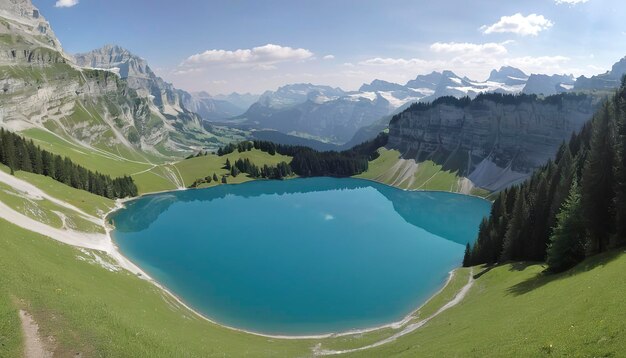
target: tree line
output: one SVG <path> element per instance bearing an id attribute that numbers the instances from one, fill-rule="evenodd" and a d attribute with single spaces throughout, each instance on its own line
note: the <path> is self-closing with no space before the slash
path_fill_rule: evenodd
<path id="1" fill-rule="evenodd" d="M 72 162 L 69 158 L 53 154 L 36 146 L 32 140 L 27 140 L 16 134 L 0 127 L 0 162 L 10 168 L 11 174 L 19 170 L 47 176 L 72 187 L 90 192 L 94 194 L 109 198 L 119 198 L 137 196 L 138 190 L 132 178 L 128 176 L 112 179 L 110 176 L 88 170 Z"/>
<path id="2" fill-rule="evenodd" d="M 274 166 L 270 166 L 266 164 L 260 167 L 251 162 L 248 158 L 238 158 L 232 166 L 228 158 L 225 165 L 225 167 L 231 171 L 231 176 L 235 177 L 241 173 L 247 174 L 253 178 L 276 179 L 282 179 L 293 175 L 291 168 L 287 163 L 283 161 Z"/>
<path id="3" fill-rule="evenodd" d="M 467 245 L 463 265 L 468 266 L 486 263 L 491 264 L 512 260 L 546 261 L 550 271 L 557 272 L 566 270 L 589 256 L 626 244 L 626 76 L 620 88 L 601 108 L 579 133 L 573 134 L 568 143 L 561 146 L 554 161 L 550 161 L 522 184 L 500 192 L 493 204 L 489 217 L 484 219 L 480 225 L 477 240 L 473 246 Z"/>
<path id="4" fill-rule="evenodd" d="M 300 146 L 278 144 L 271 142 L 258 140 L 242 142 L 235 144 L 230 144 L 219 149 L 217 154 L 221 156 L 229 154 L 237 150 L 241 152 L 257 149 L 272 155 L 279 154 L 292 157 L 291 161 L 288 165 L 292 172 L 302 177 L 323 176 L 348 177 L 359 174 L 367 170 L 369 161 L 375 159 L 378 155 L 377 149 L 387 144 L 388 134 L 382 132 L 375 139 L 365 142 L 347 150 L 339 152 L 335 151 L 320 152 L 308 147 Z"/>

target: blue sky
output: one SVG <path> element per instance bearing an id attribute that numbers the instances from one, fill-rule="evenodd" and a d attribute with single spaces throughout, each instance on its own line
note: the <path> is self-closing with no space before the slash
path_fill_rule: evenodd
<path id="1" fill-rule="evenodd" d="M 50 22 L 66 51 L 70 53 L 82 52 L 110 43 L 118 44 L 147 59 L 157 73 L 180 88 L 193 91 L 206 89 L 209 93 L 244 92 L 261 92 L 287 83 L 308 82 L 337 86 L 350 90 L 376 78 L 403 83 L 419 74 L 446 69 L 480 80 L 485 80 L 491 69 L 511 64 L 529 73 L 568 73 L 589 75 L 603 72 L 626 54 L 626 6 L 622 0 L 441 0 L 436 1 L 406 0 L 334 0 L 300 1 L 267 0 L 263 1 L 241 0 L 32 0 Z"/>

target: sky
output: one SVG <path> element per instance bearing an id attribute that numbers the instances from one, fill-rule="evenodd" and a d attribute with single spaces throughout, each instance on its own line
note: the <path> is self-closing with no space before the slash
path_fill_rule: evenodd
<path id="1" fill-rule="evenodd" d="M 117 44 L 146 59 L 156 73 L 179 88 L 191 91 L 203 90 L 212 94 L 236 92 L 261 93 L 289 83 L 309 83 L 329 85 L 355 91 L 361 84 L 380 79 L 403 84 L 421 74 L 445 70 L 477 80 L 485 80 L 492 69 L 507 65 L 515 66 L 528 73 L 591 75 L 605 72 L 626 54 L 626 7 L 623 0 L 387 0 L 176 0 L 32 0 L 50 23 L 67 53 L 85 52 L 109 44 Z"/>

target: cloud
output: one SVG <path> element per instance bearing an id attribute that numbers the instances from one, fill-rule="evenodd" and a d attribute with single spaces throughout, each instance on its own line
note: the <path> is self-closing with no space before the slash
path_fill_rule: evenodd
<path id="1" fill-rule="evenodd" d="M 247 49 L 238 49 L 233 51 L 229 50 L 215 49 L 196 54 L 189 57 L 180 65 L 183 69 L 213 66 L 224 66 L 232 68 L 252 68 L 264 70 L 275 69 L 277 63 L 300 61 L 313 58 L 313 53 L 307 49 L 287 47 L 273 44 L 266 45 Z"/>
<path id="2" fill-rule="evenodd" d="M 426 65 L 428 62 L 424 60 L 416 58 L 407 59 L 401 58 L 373 58 L 362 61 L 358 63 L 359 65 L 372 66 L 399 66 L 408 67 Z"/>
<path id="3" fill-rule="evenodd" d="M 511 16 L 502 16 L 498 22 L 489 26 L 485 25 L 480 28 L 484 34 L 501 33 L 514 33 L 523 36 L 529 36 L 527 35 L 537 36 L 540 32 L 553 26 L 553 23 L 542 15 L 532 14 L 524 17 L 521 13 L 517 13 Z"/>
<path id="4" fill-rule="evenodd" d="M 327 55 L 322 58 L 325 60 L 331 60 L 335 59 L 335 56 L 333 55 Z"/>
<path id="5" fill-rule="evenodd" d="M 571 58 L 564 56 L 557 55 L 555 56 L 537 56 L 539 57 L 528 56 L 513 58 L 505 60 L 508 65 L 520 68 L 525 71 L 531 73 L 564 73 L 579 72 L 563 67 L 566 63 L 570 62 Z"/>
<path id="6" fill-rule="evenodd" d="M 324 220 L 327 221 L 334 220 L 334 216 L 330 214 L 325 214 L 324 216 Z"/>
<path id="7" fill-rule="evenodd" d="M 575 5 L 585 3 L 589 1 L 590 0 L 555 0 L 556 4 L 564 4 Z"/>
<path id="8" fill-rule="evenodd" d="M 430 45 L 429 49 L 434 56 L 427 56 L 423 58 L 393 58 L 379 57 L 367 59 L 354 64 L 356 70 L 364 70 L 370 75 L 375 74 L 379 79 L 389 75 L 389 80 L 403 81 L 407 79 L 407 75 L 423 74 L 433 71 L 452 70 L 461 75 L 466 75 L 474 79 L 480 79 L 488 75 L 489 70 L 505 65 L 517 67 L 528 73 L 580 73 L 581 70 L 569 66 L 571 58 L 559 55 L 551 56 L 532 56 L 516 57 L 511 55 L 506 47 L 515 41 L 506 41 L 499 43 L 482 43 L 436 42 Z"/>
<path id="9" fill-rule="evenodd" d="M 508 53 L 508 51 L 505 46 L 505 45 L 511 42 L 497 43 L 486 43 L 482 44 L 468 43 L 462 43 L 452 42 L 446 43 L 436 42 L 431 45 L 430 48 L 433 52 L 440 53 L 446 53 L 466 55 L 504 55 Z"/>
<path id="10" fill-rule="evenodd" d="M 79 2 L 79 0 L 57 0 L 54 6 L 58 8 L 72 7 L 78 4 Z"/>

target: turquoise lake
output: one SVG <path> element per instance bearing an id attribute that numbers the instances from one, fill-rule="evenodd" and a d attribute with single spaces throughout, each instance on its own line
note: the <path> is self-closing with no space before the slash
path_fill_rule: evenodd
<path id="1" fill-rule="evenodd" d="M 373 327 L 402 319 L 442 287 L 451 271 L 461 264 L 466 243 L 475 241 L 480 220 L 489 213 L 491 203 L 478 198 L 442 192 L 410 192 L 359 179 L 312 178 L 281 181 L 256 181 L 238 185 L 223 185 L 208 189 L 190 190 L 146 196 L 127 203 L 127 207 L 110 216 L 116 227 L 113 237 L 121 252 L 192 307 L 213 320 L 232 327 L 268 334 L 301 335 L 320 334 Z"/>

